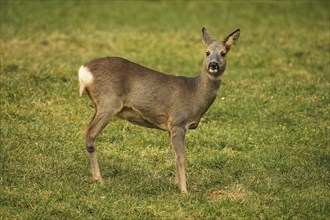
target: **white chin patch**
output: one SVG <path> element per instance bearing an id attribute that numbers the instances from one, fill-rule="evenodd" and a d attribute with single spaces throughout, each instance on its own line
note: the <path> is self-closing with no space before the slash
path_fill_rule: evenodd
<path id="1" fill-rule="evenodd" d="M 209 69 L 209 72 L 212 73 L 217 73 L 218 71 L 218 69 Z"/>

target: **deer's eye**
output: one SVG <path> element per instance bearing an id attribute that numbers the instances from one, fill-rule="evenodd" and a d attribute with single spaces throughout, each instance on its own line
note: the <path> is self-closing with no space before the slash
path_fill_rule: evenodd
<path id="1" fill-rule="evenodd" d="M 226 56 L 226 53 L 223 51 L 221 51 L 220 54 L 223 58 L 224 57 Z"/>
<path id="2" fill-rule="evenodd" d="M 209 56 L 210 54 L 210 52 L 208 50 L 205 54 L 207 55 L 205 56 Z"/>

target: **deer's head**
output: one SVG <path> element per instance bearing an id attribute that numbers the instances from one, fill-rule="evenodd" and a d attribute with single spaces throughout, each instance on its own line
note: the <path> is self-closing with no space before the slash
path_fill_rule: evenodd
<path id="1" fill-rule="evenodd" d="M 219 78 L 224 72 L 226 68 L 226 56 L 231 48 L 233 46 L 236 44 L 240 35 L 240 29 L 238 29 L 229 35 L 221 41 L 218 41 L 214 39 L 211 35 L 206 29 L 204 26 L 202 29 L 203 39 L 203 41 L 206 46 L 206 50 L 205 57 L 203 65 L 203 72 L 205 72 L 214 78 Z"/>

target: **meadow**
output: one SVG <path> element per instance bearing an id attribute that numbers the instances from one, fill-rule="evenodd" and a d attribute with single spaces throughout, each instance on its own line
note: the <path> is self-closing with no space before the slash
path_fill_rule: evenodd
<path id="1" fill-rule="evenodd" d="M 178 1 L 127 1 L 1 1 L 0 38 L 1 47 L 0 86 L 1 103 L 0 190 L 0 219 L 300 219 L 330 219 L 330 213 L 330 42 L 329 1 Z M 95 58 L 107 56 L 121 56 L 148 67 L 173 75 L 196 76 L 200 71 L 205 51 L 201 38 L 201 29 L 204 25 L 219 41 L 236 29 L 241 28 L 241 34 L 238 44 L 228 54 L 227 67 L 217 99 L 205 115 L 197 129 L 188 132 L 186 138 L 186 170 L 189 195 L 181 195 L 175 184 L 175 166 L 174 155 L 166 132 L 140 127 L 119 119 L 112 120 L 97 140 L 97 151 L 105 185 L 101 186 L 92 180 L 88 155 L 85 149 L 84 138 L 85 129 L 94 112 L 87 94 L 80 98 L 77 74 L 79 66 Z"/>

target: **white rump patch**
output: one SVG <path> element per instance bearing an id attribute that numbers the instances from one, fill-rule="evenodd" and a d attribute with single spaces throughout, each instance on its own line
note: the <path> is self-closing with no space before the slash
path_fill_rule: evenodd
<path id="1" fill-rule="evenodd" d="M 81 66 L 78 73 L 80 88 L 79 93 L 80 91 L 80 96 L 82 96 L 82 94 L 86 87 L 92 84 L 93 82 L 93 78 L 94 78 L 92 74 L 87 67 L 83 66 Z"/>

